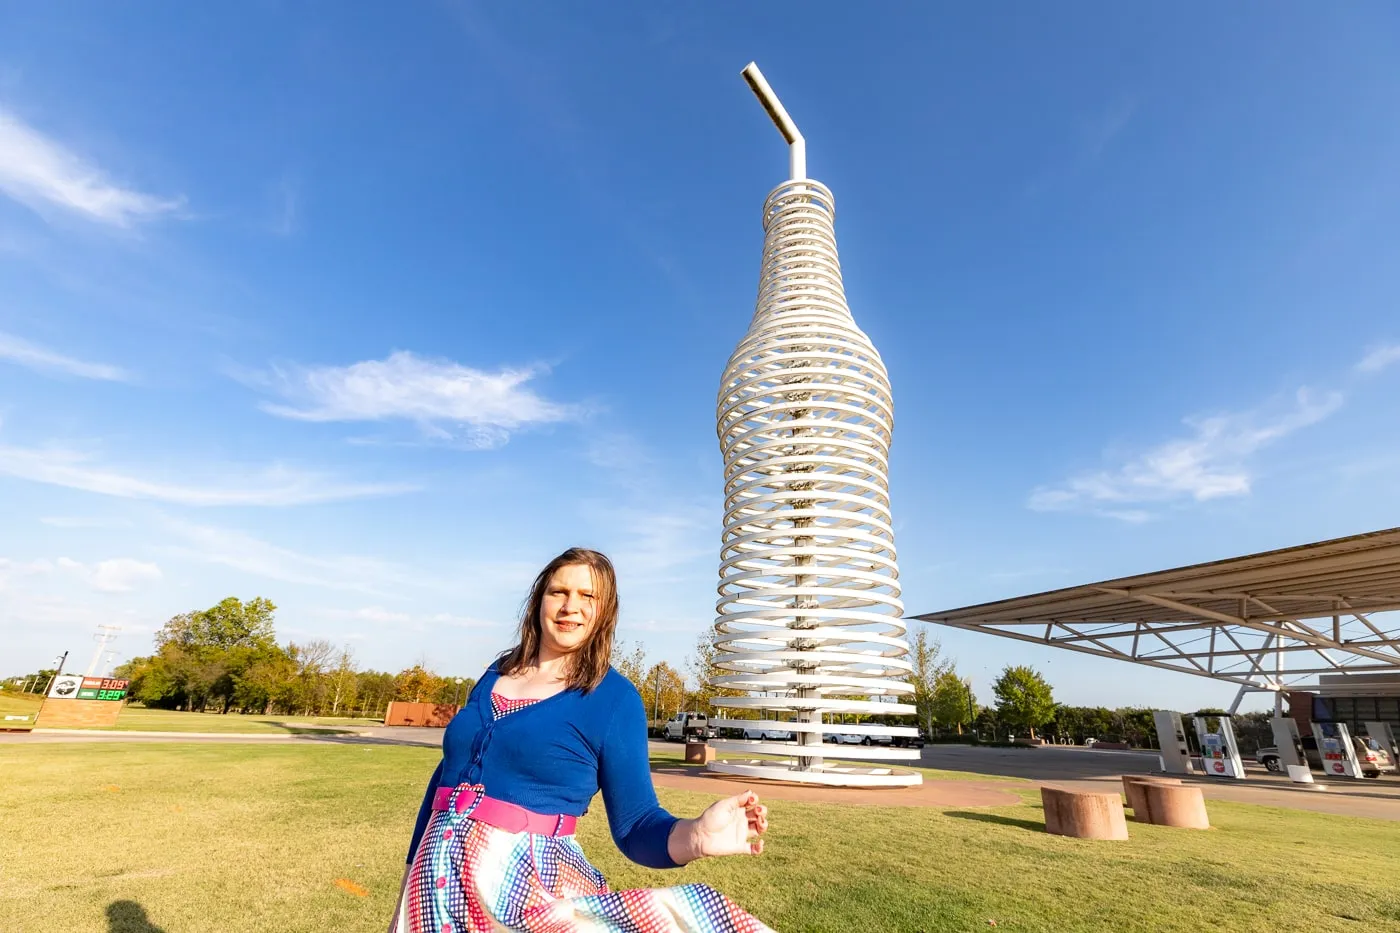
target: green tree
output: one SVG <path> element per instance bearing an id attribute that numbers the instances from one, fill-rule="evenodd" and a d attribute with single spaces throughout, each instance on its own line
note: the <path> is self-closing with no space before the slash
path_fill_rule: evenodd
<path id="1" fill-rule="evenodd" d="M 932 694 L 931 706 L 934 719 L 943 726 L 955 726 L 960 736 L 963 726 L 972 724 L 976 714 L 975 705 L 969 681 L 964 681 L 957 673 L 954 665 L 950 665 L 936 678 Z"/>
<path id="2" fill-rule="evenodd" d="M 948 663 L 940 659 L 941 645 L 938 640 L 930 637 L 927 626 L 919 625 L 909 642 L 910 647 L 908 656 L 912 669 L 905 680 L 913 687 L 913 698 L 919 723 L 926 733 L 932 734 L 934 724 L 937 720 L 934 703 L 935 690 L 939 678 L 948 668 Z"/>
<path id="3" fill-rule="evenodd" d="M 614 666 L 624 676 L 641 692 L 643 690 L 646 671 L 646 656 L 644 647 L 640 641 L 633 641 L 631 650 L 625 653 L 614 653 Z"/>
<path id="4" fill-rule="evenodd" d="M 998 719 L 1007 725 L 1026 727 L 1034 739 L 1036 729 L 1052 719 L 1056 710 L 1051 687 L 1039 673 L 1029 666 L 1007 666 L 993 686 L 993 691 L 997 701 Z"/>
<path id="5" fill-rule="evenodd" d="M 387 704 L 394 696 L 396 679 L 393 674 L 375 671 L 364 671 L 357 674 L 355 691 L 357 698 L 356 713 L 371 718 L 382 718 L 387 708 Z"/>
<path id="6" fill-rule="evenodd" d="M 288 650 L 274 644 L 249 652 L 245 663 L 236 675 L 233 704 L 245 712 L 258 712 L 264 715 L 271 715 L 276 711 L 291 712 L 289 686 L 297 675 L 297 663 Z"/>
<path id="7" fill-rule="evenodd" d="M 641 692 L 645 710 L 649 716 L 658 719 L 665 719 L 679 710 L 686 697 L 685 679 L 665 661 L 654 665 L 646 672 Z"/>
<path id="8" fill-rule="evenodd" d="M 429 702 L 437 685 L 435 681 L 437 676 L 427 671 L 419 664 L 398 673 L 396 679 L 393 700 L 412 702 Z"/>
<path id="9" fill-rule="evenodd" d="M 1005 725 L 999 720 L 997 708 L 993 706 L 985 706 L 979 709 L 973 725 L 978 740 L 996 740 L 1001 736 Z"/>
<path id="10" fill-rule="evenodd" d="M 354 707 L 356 699 L 357 677 L 357 667 L 352 650 L 347 646 L 343 646 L 336 659 L 336 665 L 330 676 L 332 697 L 330 714 L 338 717 L 342 706 L 349 710 Z"/>
<path id="11" fill-rule="evenodd" d="M 274 618 L 276 607 L 270 600 L 259 597 L 245 603 L 235 597 L 228 597 L 213 607 L 181 614 L 170 619 L 156 636 L 157 649 L 171 642 L 184 647 L 223 649 L 264 646 L 274 641 Z"/>
<path id="12" fill-rule="evenodd" d="M 711 699 L 719 692 L 711 681 L 716 676 L 721 676 L 724 672 L 714 666 L 716 651 L 713 641 L 713 630 L 708 630 L 697 636 L 695 644 L 686 666 L 695 679 L 697 685 L 689 699 L 690 705 L 701 711 L 707 710 Z"/>

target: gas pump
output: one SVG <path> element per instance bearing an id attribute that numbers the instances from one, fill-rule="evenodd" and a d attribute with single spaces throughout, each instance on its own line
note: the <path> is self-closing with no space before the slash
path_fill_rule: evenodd
<path id="1" fill-rule="evenodd" d="M 1296 782 L 1311 783 L 1310 768 L 1296 722 L 1291 718 L 1276 717 L 1270 721 L 1274 742 L 1277 749 L 1282 770 Z M 1302 769 L 1306 774 L 1292 769 Z"/>
<path id="2" fill-rule="evenodd" d="M 1245 779 L 1245 773 L 1229 715 L 1194 715 L 1193 720 L 1196 733 L 1201 746 L 1203 765 L 1208 776 Z M 1211 719 L 1217 724 L 1214 732 L 1209 729 Z"/>
<path id="3" fill-rule="evenodd" d="M 1306 756 L 1296 722 L 1293 718 L 1284 717 L 1271 719 L 1271 727 L 1275 746 L 1278 750 L 1281 765 L 1298 767 L 1307 766 Z"/>
<path id="4" fill-rule="evenodd" d="M 1164 772 L 1171 774 L 1190 774 L 1194 773 L 1181 715 L 1174 711 L 1156 710 L 1153 714 Z"/>
<path id="5" fill-rule="evenodd" d="M 1324 722 L 1313 721 L 1312 728 L 1318 749 L 1323 761 L 1323 770 L 1330 777 L 1342 776 L 1361 779 L 1363 776 L 1348 729 L 1344 723 Z"/>
<path id="6" fill-rule="evenodd" d="M 1381 745 L 1381 747 L 1390 753 L 1392 763 L 1400 766 L 1400 746 L 1394 729 L 1389 723 L 1369 721 L 1365 723 L 1367 735 Z"/>

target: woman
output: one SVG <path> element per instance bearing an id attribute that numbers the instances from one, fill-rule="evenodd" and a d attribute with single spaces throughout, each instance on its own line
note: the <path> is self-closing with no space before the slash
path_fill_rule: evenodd
<path id="1" fill-rule="evenodd" d="M 445 732 L 443 758 L 429 783 L 412 838 L 398 912 L 390 933 L 467 933 L 471 931 L 637 931 L 771 933 L 770 929 L 706 885 L 610 892 L 601 874 L 588 862 L 573 835 L 574 824 L 600 789 L 614 842 L 629 859 L 652 868 L 677 867 L 704 856 L 761 853 L 768 812 L 751 791 L 716 802 L 695 819 L 677 819 L 659 806 L 650 778 L 644 708 L 635 686 L 608 665 L 618 610 L 615 573 L 607 557 L 595 551 L 574 548 L 553 559 L 536 578 L 521 618 L 518 643 L 489 667 Z"/>

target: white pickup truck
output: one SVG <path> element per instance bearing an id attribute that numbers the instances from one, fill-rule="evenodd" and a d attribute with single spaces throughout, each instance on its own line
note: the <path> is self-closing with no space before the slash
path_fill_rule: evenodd
<path id="1" fill-rule="evenodd" d="M 705 739 L 716 737 L 716 729 L 709 725 L 706 714 L 695 712 L 682 712 L 676 714 L 666 722 L 662 729 L 662 737 L 667 740 L 674 741 L 680 741 L 690 737 L 695 737 Z"/>

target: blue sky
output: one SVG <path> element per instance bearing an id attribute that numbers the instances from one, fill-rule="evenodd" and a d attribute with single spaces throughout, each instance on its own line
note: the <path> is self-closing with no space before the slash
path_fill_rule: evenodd
<path id="1" fill-rule="evenodd" d="M 1400 118 L 1400 14 L 1393 5 L 1243 4 L 1184 13 L 1101 4 L 992 10 L 930 5 L 443 3 L 392 6 L 249 3 L 235 11 L 173 3 L 9 5 L 0 15 L 0 638 L 6 670 L 33 669 L 68 648 L 85 668 L 97 623 L 122 625 L 116 659 L 149 651 L 150 635 L 170 615 L 233 595 L 274 599 L 282 636 L 350 644 L 366 666 L 476 672 L 507 642 L 517 606 L 537 566 L 575 542 L 608 550 L 622 574 L 622 637 L 676 663 L 712 619 L 721 510 L 714 402 L 720 371 L 753 312 L 763 197 L 787 172 L 784 146 L 737 73 L 757 59 L 808 139 L 810 173 L 834 189 L 849 304 L 890 368 L 898 417 L 891 478 L 906 609 L 916 613 L 1400 524 Z M 1233 693 L 1207 681 L 961 633 L 939 633 L 981 694 L 1003 663 L 1036 663 L 1068 702 L 1194 707 Z"/>

